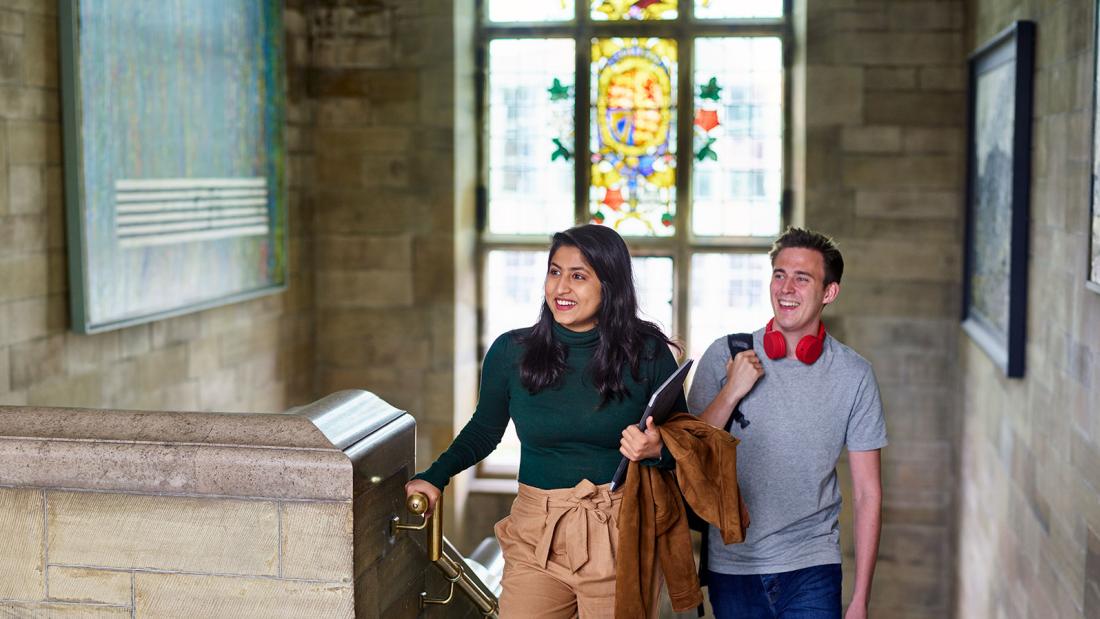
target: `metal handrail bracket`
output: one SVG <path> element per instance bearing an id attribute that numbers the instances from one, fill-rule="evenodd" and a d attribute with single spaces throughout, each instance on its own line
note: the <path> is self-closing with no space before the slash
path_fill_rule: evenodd
<path id="1" fill-rule="evenodd" d="M 463 591 L 486 617 L 497 617 L 499 608 L 496 595 L 472 570 L 467 568 L 465 558 L 443 537 L 442 511 L 442 495 L 437 501 L 435 508 L 430 516 L 424 516 L 429 506 L 427 497 L 419 493 L 414 493 L 407 498 L 406 505 L 409 511 L 422 517 L 423 521 L 417 525 L 401 523 L 399 517 L 395 516 L 391 521 L 391 533 L 395 534 L 403 530 L 426 530 L 428 553 L 428 557 L 441 571 L 449 583 L 449 591 L 445 598 L 431 598 L 426 591 L 421 593 L 419 603 L 420 607 L 431 604 L 447 604 L 453 600 L 456 585 Z"/>

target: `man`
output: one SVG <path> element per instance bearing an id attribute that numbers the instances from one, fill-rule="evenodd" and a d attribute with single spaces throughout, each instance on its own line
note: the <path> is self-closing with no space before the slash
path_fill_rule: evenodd
<path id="1" fill-rule="evenodd" d="M 881 520 L 880 449 L 887 444 L 885 425 L 877 384 L 869 362 L 827 334 L 821 319 L 824 308 L 838 297 L 843 267 L 841 254 L 831 239 L 813 231 L 791 227 L 774 243 L 770 256 L 773 268 L 770 290 L 774 319 L 753 334 L 753 347 L 731 359 L 725 336 L 715 341 L 702 357 L 688 397 L 689 409 L 713 425 L 724 428 L 738 404 L 743 415 L 731 425 L 731 433 L 741 441 L 736 453 L 739 485 L 751 518 L 745 543 L 725 546 L 713 530 L 708 537 L 709 595 L 717 618 L 798 617 L 841 617 L 841 560 L 838 518 L 842 506 L 835 467 L 843 448 L 848 448 L 854 494 L 855 587 L 846 618 L 865 618 L 878 548 Z"/>

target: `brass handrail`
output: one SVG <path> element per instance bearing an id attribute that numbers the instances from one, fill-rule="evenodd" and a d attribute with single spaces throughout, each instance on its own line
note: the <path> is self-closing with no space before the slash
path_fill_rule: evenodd
<path id="1" fill-rule="evenodd" d="M 407 498 L 406 507 L 411 512 L 422 517 L 423 521 L 419 525 L 401 524 L 399 516 L 394 516 L 391 522 L 391 534 L 395 535 L 399 530 L 426 530 L 427 556 L 441 571 L 450 584 L 448 594 L 443 598 L 429 598 L 426 591 L 421 593 L 419 603 L 421 609 L 430 604 L 447 604 L 453 600 L 456 585 L 463 591 L 486 617 L 498 617 L 498 602 L 495 595 L 467 565 L 465 559 L 446 539 L 443 534 L 443 495 L 438 498 L 435 508 L 429 517 L 423 516 L 430 504 L 426 496 L 420 493 L 414 493 Z"/>

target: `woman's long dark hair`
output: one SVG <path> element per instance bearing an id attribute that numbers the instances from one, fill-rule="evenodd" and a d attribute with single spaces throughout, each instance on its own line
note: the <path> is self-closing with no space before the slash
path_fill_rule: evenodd
<path id="1" fill-rule="evenodd" d="M 640 363 L 646 354 L 646 338 L 654 338 L 659 345 L 680 347 L 665 336 L 655 324 L 639 318 L 630 254 L 626 244 L 618 233 L 606 226 L 586 224 L 553 234 L 547 265 L 561 246 L 576 247 L 594 271 L 601 285 L 601 301 L 597 314 L 597 327 L 600 337 L 595 353 L 587 370 L 601 397 L 600 407 L 613 399 L 621 400 L 630 394 L 623 380 L 623 367 L 628 366 L 635 381 L 639 380 Z M 553 336 L 554 317 L 544 300 L 538 321 L 529 333 L 520 340 L 526 348 L 520 366 L 521 384 L 532 393 L 558 385 L 566 371 L 567 347 Z M 654 348 L 648 355 L 654 355 L 658 349 Z"/>

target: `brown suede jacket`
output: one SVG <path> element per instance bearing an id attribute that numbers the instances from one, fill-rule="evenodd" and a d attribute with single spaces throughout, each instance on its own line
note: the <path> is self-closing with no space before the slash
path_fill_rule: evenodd
<path id="1" fill-rule="evenodd" d="M 673 609 L 679 612 L 700 606 L 703 600 L 695 564 L 684 500 L 704 520 L 719 528 L 725 544 L 743 541 L 749 521 L 748 513 L 738 489 L 736 465 L 736 440 L 727 432 L 686 413 L 676 413 L 659 427 L 663 441 L 676 462 L 676 473 L 631 462 L 622 489 L 623 496 L 618 517 L 619 539 L 616 561 L 615 619 L 633 619 L 656 616 L 658 608 L 650 608 L 657 598 L 655 591 L 660 585 L 655 567 L 658 561 L 666 582 Z"/>

